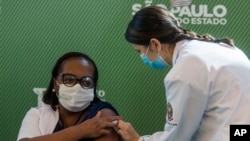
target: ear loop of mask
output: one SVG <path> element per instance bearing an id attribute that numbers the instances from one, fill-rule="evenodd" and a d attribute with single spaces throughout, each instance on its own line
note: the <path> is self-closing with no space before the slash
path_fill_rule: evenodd
<path id="1" fill-rule="evenodd" d="M 53 92 L 55 92 L 57 97 L 59 97 L 59 94 L 54 90 L 56 89 L 52 89 Z M 55 79 L 56 84 L 60 87 L 60 85 L 58 81 L 56 80 Z"/>
<path id="2" fill-rule="evenodd" d="M 148 51 L 150 46 L 150 42 L 149 44 L 146 51 L 145 55 L 147 56 Z"/>

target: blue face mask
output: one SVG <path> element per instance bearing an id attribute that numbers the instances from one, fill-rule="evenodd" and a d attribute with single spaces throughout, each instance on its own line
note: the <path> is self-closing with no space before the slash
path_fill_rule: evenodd
<path id="1" fill-rule="evenodd" d="M 165 60 L 158 54 L 158 56 L 154 61 L 150 61 L 148 57 L 147 56 L 148 48 L 149 48 L 148 46 L 146 53 L 147 54 L 141 54 L 140 56 L 144 63 L 150 67 L 154 69 L 160 70 L 166 68 L 168 66 L 169 66 Z"/>
<path id="2" fill-rule="evenodd" d="M 168 65 L 165 61 L 161 56 L 158 56 L 154 61 L 150 61 L 148 57 L 144 54 L 141 54 L 140 56 L 145 64 L 154 69 L 160 70 L 166 68 Z"/>

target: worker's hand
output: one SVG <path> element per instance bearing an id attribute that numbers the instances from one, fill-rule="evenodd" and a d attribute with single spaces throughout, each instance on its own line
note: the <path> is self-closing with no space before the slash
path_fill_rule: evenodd
<path id="1" fill-rule="evenodd" d="M 89 119 L 82 123 L 77 126 L 79 127 L 81 132 L 83 133 L 82 137 L 87 138 L 95 138 L 100 136 L 109 134 L 110 132 L 110 127 L 113 128 L 117 127 L 117 123 L 111 121 L 120 120 L 121 120 L 121 117 L 119 116 L 101 117 L 101 112 L 99 111 L 96 115 L 96 116 L 91 119 Z"/>
<path id="2" fill-rule="evenodd" d="M 125 122 L 121 120 L 120 119 L 117 126 L 118 130 L 117 131 L 120 136 L 121 134 L 121 136 L 124 140 L 125 141 L 138 141 L 140 137 L 138 133 L 134 130 L 133 126 L 128 122 Z"/>

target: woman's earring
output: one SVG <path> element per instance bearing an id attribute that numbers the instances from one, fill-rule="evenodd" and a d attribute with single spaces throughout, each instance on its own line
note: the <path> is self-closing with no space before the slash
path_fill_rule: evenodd
<path id="1" fill-rule="evenodd" d="M 52 89 L 52 92 L 55 92 L 55 89 Z"/>

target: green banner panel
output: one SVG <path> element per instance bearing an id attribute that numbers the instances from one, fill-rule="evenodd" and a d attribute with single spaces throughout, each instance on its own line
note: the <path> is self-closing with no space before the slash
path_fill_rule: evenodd
<path id="1" fill-rule="evenodd" d="M 8 141 L 16 140 L 17 136 L 23 117 L 30 108 L 39 105 L 39 96 L 48 85 L 52 68 L 57 58 L 66 52 L 71 51 L 78 51 L 86 53 L 94 59 L 99 69 L 100 77 L 98 87 L 98 94 L 100 98 L 113 104 L 118 110 L 125 121 L 130 121 L 141 135 L 154 133 L 163 129 L 165 123 L 166 107 L 165 89 L 163 83 L 163 79 L 168 70 L 159 71 L 151 69 L 142 63 L 138 53 L 133 50 L 131 45 L 125 41 L 124 34 L 127 25 L 133 14 L 142 8 L 149 5 L 158 5 L 172 10 L 184 27 L 194 30 L 199 34 L 208 33 L 212 34 L 215 38 L 221 38 L 227 36 L 234 39 L 236 45 L 248 54 L 250 58 L 249 39 L 249 0 L 234 1 L 230 0 L 219 0 L 215 1 L 199 0 L 193 0 L 190 6 L 184 7 L 178 7 L 171 9 L 170 0 L 57 0 L 0 0 L 0 42 L 1 64 L 0 68 L 1 72 L 1 92 L 0 96 L 1 118 L 0 134 L 1 140 Z"/>

